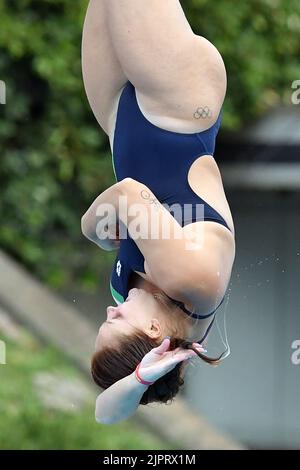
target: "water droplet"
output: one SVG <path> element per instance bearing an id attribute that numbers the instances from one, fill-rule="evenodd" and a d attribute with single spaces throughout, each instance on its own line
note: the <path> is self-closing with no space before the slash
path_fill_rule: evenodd
<path id="1" fill-rule="evenodd" d="M 269 278 L 268 280 L 267 278 L 266 282 L 270 282 Z"/>
<path id="2" fill-rule="evenodd" d="M 282 272 L 283 273 L 286 271 L 283 269 Z"/>
<path id="3" fill-rule="evenodd" d="M 257 286 L 260 287 L 261 286 L 261 282 L 257 283 Z"/>

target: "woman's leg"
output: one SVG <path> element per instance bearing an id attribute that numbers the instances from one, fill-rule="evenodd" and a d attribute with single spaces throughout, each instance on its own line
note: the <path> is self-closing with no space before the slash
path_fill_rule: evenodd
<path id="1" fill-rule="evenodd" d="M 139 104 L 152 116 L 163 116 L 180 121 L 191 122 L 198 128 L 202 130 L 202 124 L 194 117 L 197 110 L 201 107 L 209 107 L 212 116 L 204 121 L 208 128 L 215 120 L 224 99 L 226 83 L 226 72 L 221 56 L 213 45 L 204 38 L 194 34 L 178 0 L 104 0 L 107 11 L 108 26 L 115 52 L 125 74 L 137 90 Z"/>
<path id="2" fill-rule="evenodd" d="M 84 83 L 87 96 L 91 107 L 97 120 L 106 133 L 110 131 L 109 121 L 114 101 L 117 94 L 128 80 L 124 73 L 122 68 L 115 53 L 111 40 L 107 25 L 107 13 L 104 2 L 106 0 L 90 0 L 84 24 L 82 43 L 82 67 Z"/>
<path id="3" fill-rule="evenodd" d="M 143 93 L 170 92 L 172 86 L 178 86 L 178 73 L 189 66 L 190 61 L 194 53 L 191 46 L 195 37 L 182 9 L 179 0 L 105 0 L 108 16 L 108 24 L 114 48 L 125 74 L 138 90 Z"/>

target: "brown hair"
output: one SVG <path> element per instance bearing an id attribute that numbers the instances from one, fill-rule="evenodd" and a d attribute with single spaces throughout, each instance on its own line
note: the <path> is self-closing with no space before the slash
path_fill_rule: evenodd
<path id="1" fill-rule="evenodd" d="M 103 389 L 106 389 L 126 376 L 131 374 L 146 354 L 162 343 L 152 339 L 147 335 L 141 331 L 137 331 L 130 335 L 120 335 L 118 347 L 108 347 L 95 353 L 92 358 L 91 365 L 91 370 L 92 376 L 96 384 Z M 184 367 L 187 361 L 178 364 L 169 372 L 159 379 L 146 390 L 140 401 L 141 406 L 153 402 L 167 403 L 170 399 L 172 401 L 179 390 L 180 386 L 184 385 L 183 372 Z M 170 351 L 180 347 L 187 349 L 193 349 L 200 358 L 210 365 L 218 365 L 223 354 L 217 358 L 210 358 L 199 352 L 192 346 L 192 342 L 179 338 L 173 337 L 170 341 Z"/>

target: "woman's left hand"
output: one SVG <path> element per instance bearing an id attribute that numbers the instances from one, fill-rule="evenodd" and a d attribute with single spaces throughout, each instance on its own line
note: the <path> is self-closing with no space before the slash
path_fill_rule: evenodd
<path id="1" fill-rule="evenodd" d="M 167 336 L 158 347 L 154 348 L 148 353 L 145 355 L 140 364 L 139 371 L 141 378 L 147 381 L 154 382 L 172 370 L 178 363 L 189 359 L 198 355 L 192 350 L 179 347 L 171 351 L 168 351 L 170 344 L 170 340 Z M 202 346 L 197 343 L 192 343 L 200 352 L 204 352 Z"/>

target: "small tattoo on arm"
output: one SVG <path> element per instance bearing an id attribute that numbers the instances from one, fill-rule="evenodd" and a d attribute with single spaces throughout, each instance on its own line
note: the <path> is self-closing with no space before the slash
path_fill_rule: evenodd
<path id="1" fill-rule="evenodd" d="M 146 191 L 147 190 L 142 190 L 141 192 L 141 196 L 144 200 L 148 200 L 150 204 L 153 204 L 156 209 L 159 210 L 159 207 L 160 203 L 155 197 L 151 197 L 151 196 L 150 192 Z"/>
<path id="2" fill-rule="evenodd" d="M 194 114 L 194 118 L 196 119 L 200 119 L 200 118 L 204 119 L 211 118 L 212 116 L 212 112 L 209 108 L 208 106 L 204 106 L 206 107 L 201 107 L 197 108 L 196 112 Z"/>

